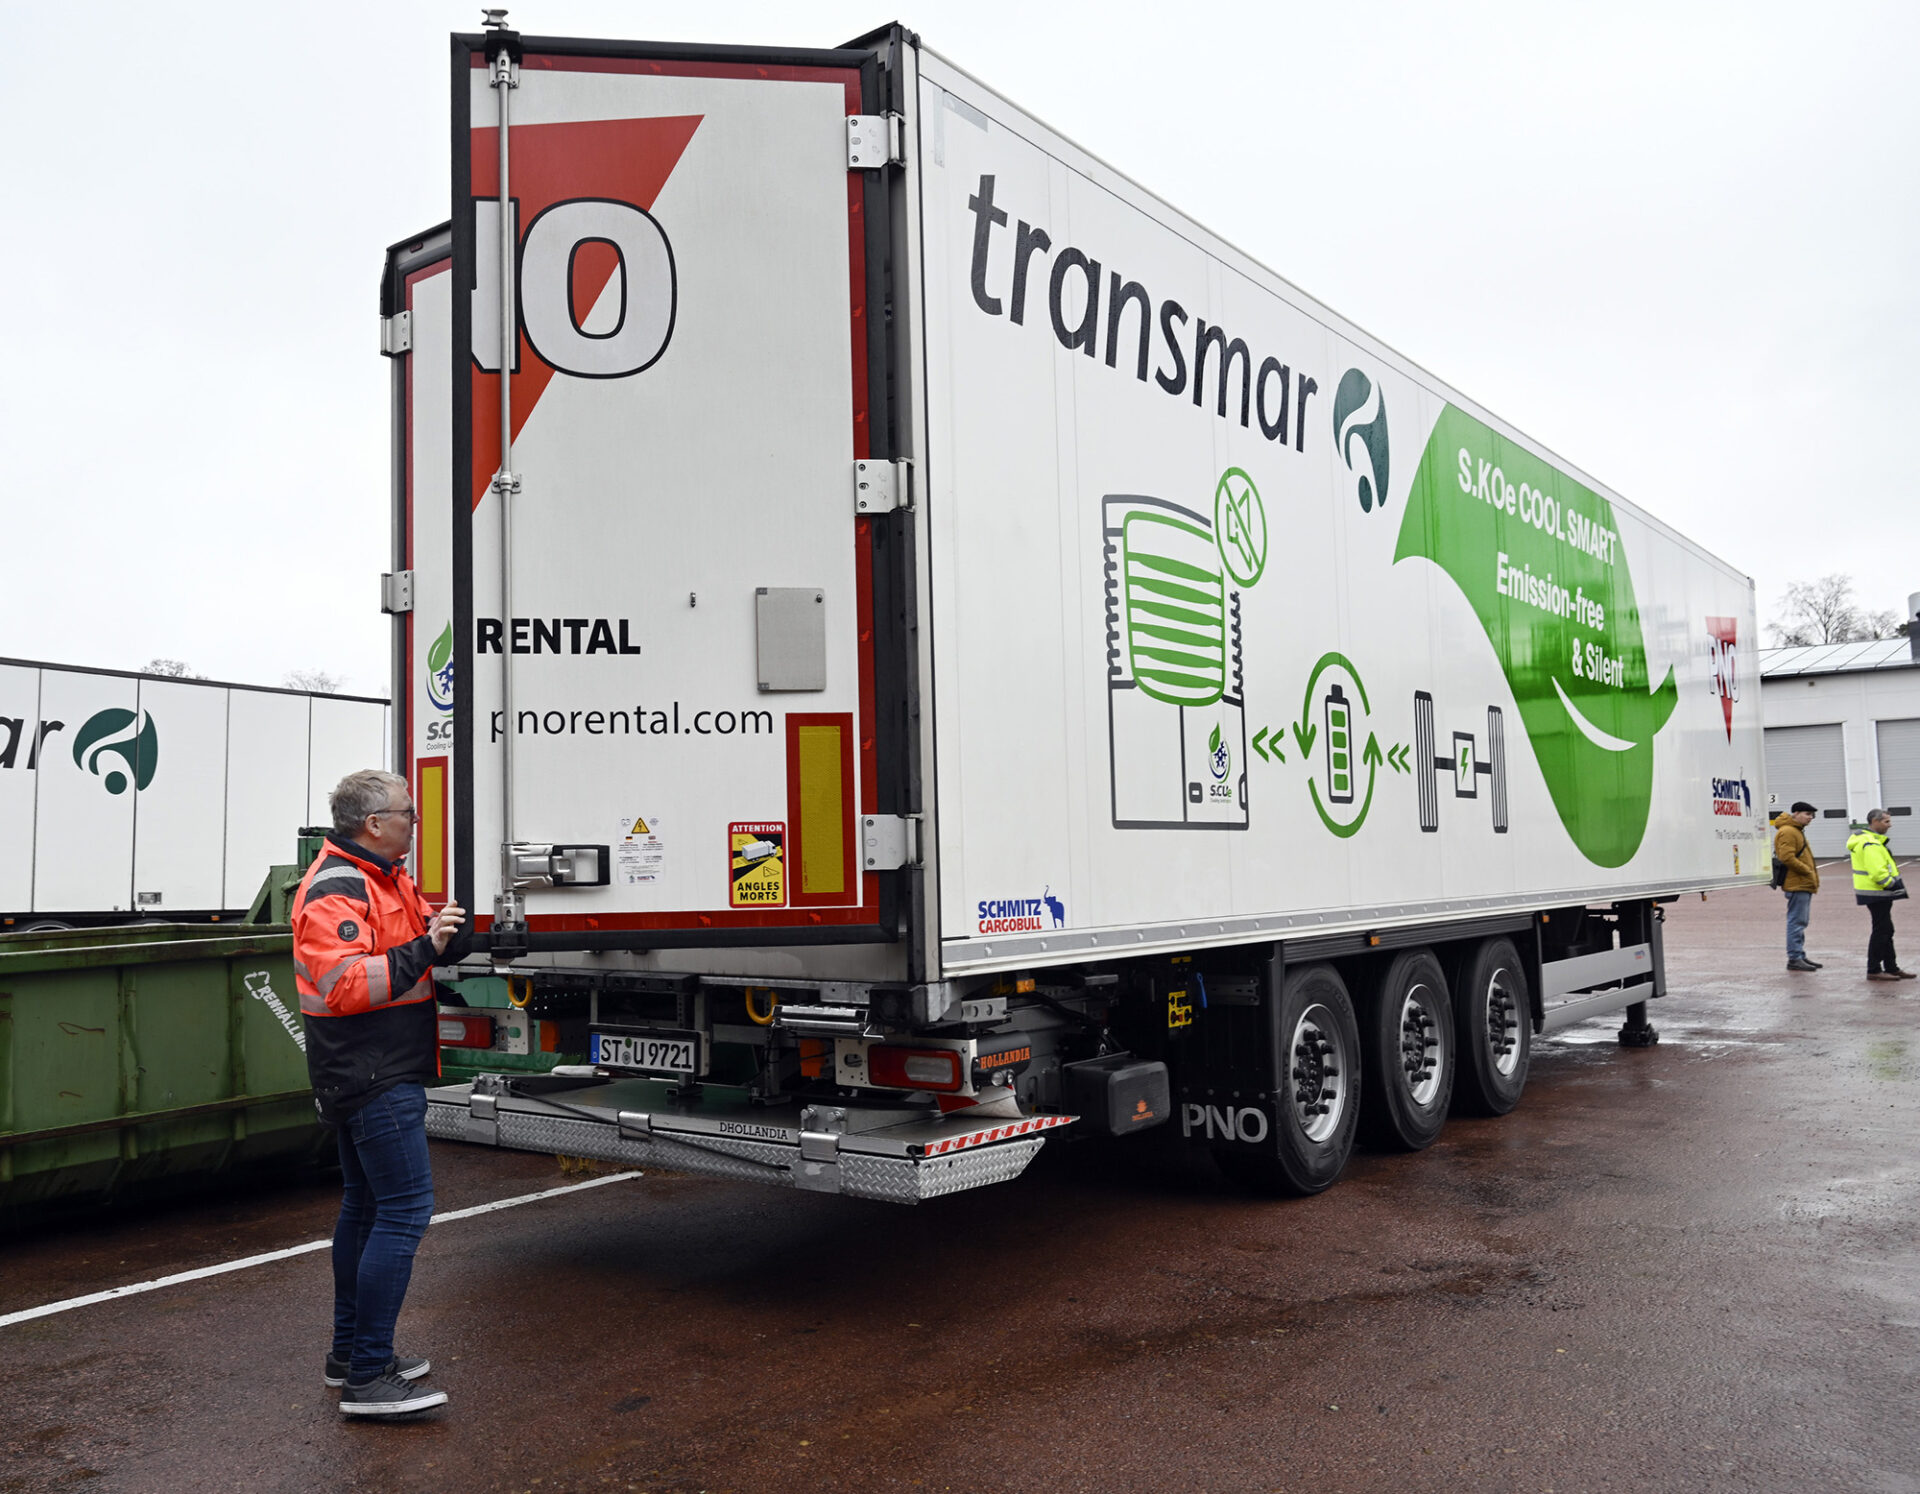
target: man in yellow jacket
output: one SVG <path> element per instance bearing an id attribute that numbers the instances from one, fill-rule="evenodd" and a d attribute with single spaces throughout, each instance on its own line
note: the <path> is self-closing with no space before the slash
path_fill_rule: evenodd
<path id="1" fill-rule="evenodd" d="M 1807 958 L 1804 945 L 1805 932 L 1810 916 L 1812 896 L 1819 890 L 1819 872 L 1804 834 L 1804 828 L 1817 814 L 1816 807 L 1804 801 L 1796 801 L 1788 811 L 1771 821 L 1775 829 L 1774 858 L 1784 867 L 1785 877 L 1781 884 L 1787 898 L 1787 969 L 1791 971 L 1818 971 L 1822 965 Z"/>
<path id="2" fill-rule="evenodd" d="M 1872 924 L 1868 947 L 1868 980 L 1891 981 L 1915 978 L 1915 974 L 1899 969 L 1895 953 L 1891 903 L 1908 896 L 1887 843 L 1892 820 L 1884 809 L 1870 810 L 1865 831 L 1853 834 L 1848 842 L 1857 902 L 1868 908 Z"/>

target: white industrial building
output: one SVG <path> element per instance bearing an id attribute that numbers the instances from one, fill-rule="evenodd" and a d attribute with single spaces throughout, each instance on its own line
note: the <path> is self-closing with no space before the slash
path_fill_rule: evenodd
<path id="1" fill-rule="evenodd" d="M 1897 639 L 1764 650 L 1759 655 L 1766 756 L 1766 783 L 1769 816 L 1800 799 L 1816 805 L 1821 813 L 1806 831 L 1815 855 L 1821 859 L 1843 856 L 1850 826 L 1863 822 L 1869 808 L 1885 807 L 1893 817 L 1892 847 L 1903 858 L 1920 852 L 1920 640 Z"/>

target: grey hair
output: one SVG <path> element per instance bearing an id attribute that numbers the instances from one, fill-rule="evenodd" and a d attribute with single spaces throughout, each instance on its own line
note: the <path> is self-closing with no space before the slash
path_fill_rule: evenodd
<path id="1" fill-rule="evenodd" d="M 1869 823 L 1877 819 L 1890 819 L 1891 817 L 1885 808 L 1872 808 L 1868 812 L 1865 820 Z"/>
<path id="2" fill-rule="evenodd" d="M 385 810 L 395 787 L 405 792 L 409 786 L 406 778 L 382 770 L 366 769 L 350 773 L 340 781 L 329 797 L 334 833 L 349 837 L 357 834 L 368 816 Z"/>

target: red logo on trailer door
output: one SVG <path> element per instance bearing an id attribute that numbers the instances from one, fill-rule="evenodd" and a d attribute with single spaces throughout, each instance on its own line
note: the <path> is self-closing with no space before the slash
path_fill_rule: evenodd
<path id="1" fill-rule="evenodd" d="M 555 372 L 596 379 L 630 377 L 654 365 L 671 342 L 677 290 L 671 243 L 650 210 L 702 120 L 695 116 L 513 126 L 510 170 L 516 244 L 517 337 L 512 382 L 513 435 L 517 439 Z M 473 505 L 479 506 L 499 461 L 499 198 L 474 196 L 476 284 L 472 288 L 473 420 Z M 471 131 L 471 179 L 476 187 L 498 185 L 497 127 Z"/>
<path id="2" fill-rule="evenodd" d="M 1712 667 L 1713 690 L 1721 702 L 1727 739 L 1731 741 L 1731 720 L 1734 704 L 1739 698 L 1737 667 L 1737 618 L 1709 617 L 1706 622 L 1710 638 L 1709 650 Z"/>

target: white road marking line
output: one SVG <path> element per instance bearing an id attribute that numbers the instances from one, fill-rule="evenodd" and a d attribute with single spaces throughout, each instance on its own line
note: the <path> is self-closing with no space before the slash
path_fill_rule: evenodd
<path id="1" fill-rule="evenodd" d="M 95 1304 L 236 1271 L 330 1248 L 333 1241 L 328 1238 L 227 1262 L 0 1315 L 1 1327 Z M 630 1170 L 529 1194 L 434 1215 L 430 1224 L 457 1221 L 642 1176 L 640 1170 Z"/>

